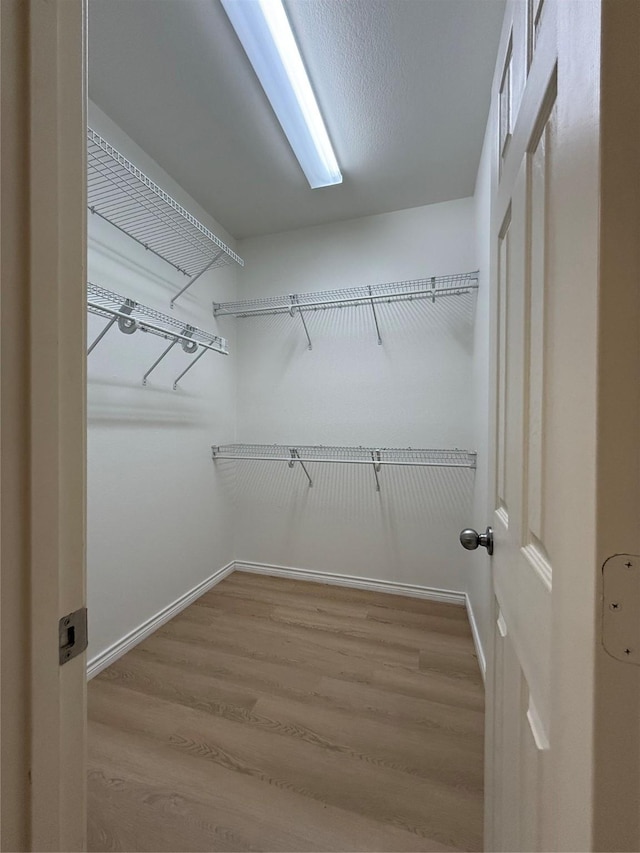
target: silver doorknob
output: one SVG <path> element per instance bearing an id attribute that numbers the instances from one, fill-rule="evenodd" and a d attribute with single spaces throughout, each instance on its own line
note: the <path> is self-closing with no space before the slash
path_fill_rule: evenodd
<path id="1" fill-rule="evenodd" d="M 464 529 L 460 534 L 460 541 L 463 547 L 468 550 L 473 550 L 477 549 L 479 545 L 486 548 L 489 555 L 493 555 L 493 532 L 491 527 L 487 527 L 485 533 L 479 534 L 473 529 Z"/>

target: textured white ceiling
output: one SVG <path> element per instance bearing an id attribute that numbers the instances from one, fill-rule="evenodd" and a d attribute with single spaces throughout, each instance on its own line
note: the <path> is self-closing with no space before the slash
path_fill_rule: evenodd
<path id="1" fill-rule="evenodd" d="M 89 96 L 235 237 L 241 238 L 449 200 L 472 195 L 488 111 L 490 86 L 505 0 L 287 0 L 288 11 L 345 179 L 341 186 L 310 190 L 218 0 L 90 0 L 89 9 Z"/>

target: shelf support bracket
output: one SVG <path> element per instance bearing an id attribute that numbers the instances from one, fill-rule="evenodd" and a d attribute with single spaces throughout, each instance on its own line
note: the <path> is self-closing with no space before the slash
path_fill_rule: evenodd
<path id="1" fill-rule="evenodd" d="M 198 347 L 197 342 L 191 341 L 180 340 L 176 338 L 169 344 L 158 358 L 144 375 L 142 383 L 146 387 L 148 377 L 172 349 L 176 344 L 181 343 L 182 347 L 186 352 L 191 353 L 195 352 Z M 181 334 L 188 338 L 192 337 L 193 331 L 193 327 L 188 325 L 182 330 Z"/>
<path id="2" fill-rule="evenodd" d="M 131 334 L 137 330 L 138 324 L 134 318 L 129 319 L 121 316 L 114 315 L 107 324 L 90 345 L 87 351 L 87 357 L 113 326 L 117 323 L 120 331 L 126 334 Z M 120 309 L 120 314 L 125 314 L 130 315 L 136 303 L 129 299 L 127 299 Z"/>
<path id="3" fill-rule="evenodd" d="M 436 300 L 436 278 L 432 276 L 431 281 L 431 293 L 432 303 L 435 304 Z"/>
<path id="4" fill-rule="evenodd" d="M 313 487 L 313 483 L 308 471 L 302 460 L 301 459 L 296 448 L 290 448 L 291 459 L 288 463 L 288 468 L 293 468 L 295 461 L 299 462 L 309 482 L 309 487 Z"/>
<path id="5" fill-rule="evenodd" d="M 207 351 L 206 347 L 202 347 L 201 352 L 194 358 L 180 375 L 176 379 L 173 384 L 173 391 L 177 390 L 177 386 L 180 381 L 185 375 L 195 364 Z M 197 349 L 197 343 L 196 346 Z"/>
<path id="6" fill-rule="evenodd" d="M 170 300 L 170 306 L 172 310 L 176 301 L 182 295 L 206 272 L 218 261 L 223 252 L 221 249 L 214 256 L 212 260 L 199 272 L 189 280 L 187 284 Z"/>
<path id="7" fill-rule="evenodd" d="M 378 345 L 382 345 L 382 341 L 380 331 L 374 300 L 372 296 L 372 289 L 369 285 L 368 289 L 370 297 L 371 297 L 370 302 L 377 334 L 377 339 Z"/>
<path id="8" fill-rule="evenodd" d="M 295 295 L 290 295 L 291 304 L 290 313 L 293 318 L 294 314 L 294 309 L 297 308 L 297 311 L 301 319 L 308 343 L 308 350 L 311 351 L 312 349 L 312 344 L 305 319 L 302 310 L 298 304 L 298 297 Z"/>
<path id="9" fill-rule="evenodd" d="M 380 450 L 375 450 L 371 452 L 371 456 L 373 465 L 373 470 L 375 478 L 376 484 L 376 491 L 380 493 L 380 484 L 378 475 L 381 467 L 380 463 L 381 459 L 381 454 Z"/>
<path id="10" fill-rule="evenodd" d="M 148 371 L 144 374 L 142 382 L 143 385 L 146 386 L 148 377 L 158 365 L 178 342 L 177 340 L 173 340 L 153 364 Z"/>
<path id="11" fill-rule="evenodd" d="M 97 345 L 103 338 L 117 321 L 118 317 L 113 317 L 106 325 L 103 329 L 98 335 L 88 348 L 87 355 L 89 355 Z"/>

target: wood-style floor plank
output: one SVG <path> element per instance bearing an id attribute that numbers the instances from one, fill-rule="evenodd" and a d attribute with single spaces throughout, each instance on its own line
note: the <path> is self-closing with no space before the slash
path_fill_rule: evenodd
<path id="1" fill-rule="evenodd" d="M 330 851 L 399 851 L 480 850 L 482 842 L 483 690 L 465 610 L 454 605 L 301 581 L 235 573 L 94 679 L 89 686 L 89 850 Z"/>

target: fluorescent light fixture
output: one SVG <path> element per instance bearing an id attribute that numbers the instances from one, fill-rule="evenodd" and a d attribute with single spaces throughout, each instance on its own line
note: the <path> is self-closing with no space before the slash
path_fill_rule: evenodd
<path id="1" fill-rule="evenodd" d="M 281 0 L 220 0 L 253 67 L 312 189 L 342 183 L 342 176 L 288 19 Z"/>

